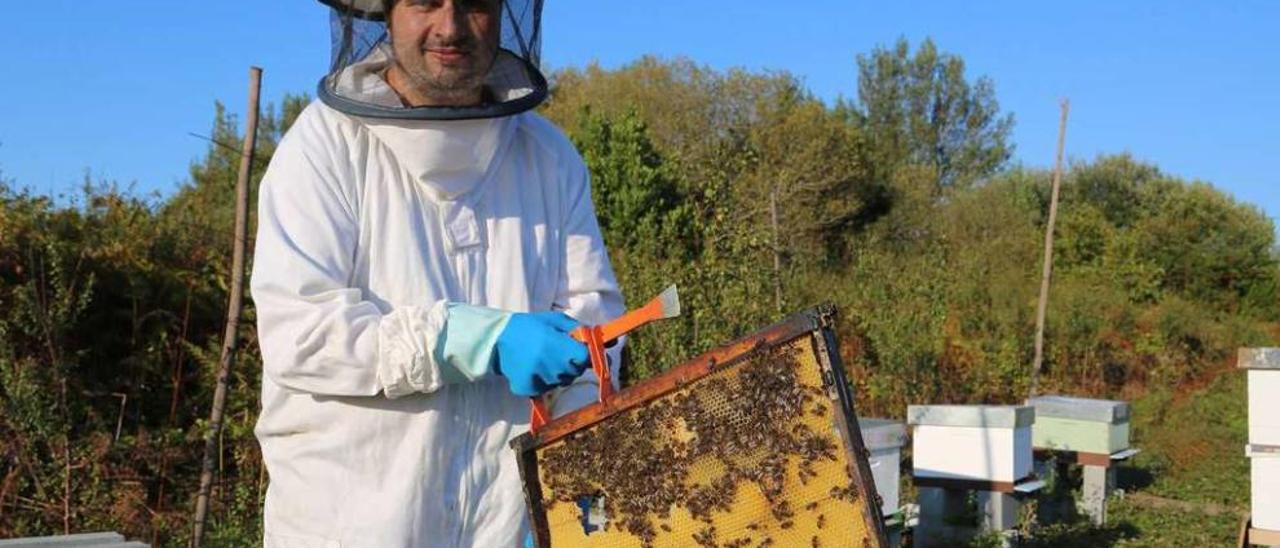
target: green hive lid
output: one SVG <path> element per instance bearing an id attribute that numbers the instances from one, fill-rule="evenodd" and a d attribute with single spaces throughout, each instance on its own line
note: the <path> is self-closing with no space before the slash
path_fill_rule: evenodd
<path id="1" fill-rule="evenodd" d="M 1238 367 L 1244 369 L 1261 369 L 1280 370 L 1280 348 L 1273 347 L 1269 348 L 1240 348 L 1238 355 Z"/>
<path id="2" fill-rule="evenodd" d="M 968 405 L 909 405 L 906 422 L 911 425 L 926 425 L 999 428 L 1029 427 L 1035 421 L 1035 409 L 1030 406 Z"/>
<path id="3" fill-rule="evenodd" d="M 905 444 L 906 434 L 904 422 L 889 419 L 869 418 L 859 418 L 858 422 L 865 446 L 870 450 L 901 447 Z"/>
<path id="4" fill-rule="evenodd" d="M 1128 422 L 1130 415 L 1130 406 L 1128 402 L 1123 401 L 1083 398 L 1054 395 L 1034 397 L 1027 402 L 1035 408 L 1037 416 L 1071 419 L 1095 422 L 1113 423 Z"/>

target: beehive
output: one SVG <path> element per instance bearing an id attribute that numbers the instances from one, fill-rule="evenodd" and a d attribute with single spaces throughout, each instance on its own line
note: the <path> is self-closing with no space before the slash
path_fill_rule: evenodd
<path id="1" fill-rule="evenodd" d="M 609 399 L 556 420 L 513 441 L 520 467 L 537 547 L 721 546 L 884 546 L 885 535 L 864 449 L 831 329 L 834 310 L 826 307 L 792 316 L 788 320 L 678 366 L 660 376 L 617 393 Z"/>
<path id="2" fill-rule="evenodd" d="M 860 418 L 859 423 L 864 443 L 869 451 L 869 463 L 877 492 L 881 499 L 881 512 L 885 517 L 896 513 L 899 508 L 900 460 L 901 449 L 906 441 L 905 424 L 897 420 L 869 418 Z"/>
<path id="3" fill-rule="evenodd" d="M 1251 478 L 1252 526 L 1262 530 L 1280 531 L 1280 348 L 1242 348 L 1239 353 L 1238 366 L 1248 370 L 1248 412 L 1249 434 L 1247 454 L 1250 458 Z"/>
<path id="4" fill-rule="evenodd" d="M 1280 446 L 1280 348 L 1242 348 L 1239 353 L 1238 367 L 1247 369 L 1249 444 Z"/>
<path id="5" fill-rule="evenodd" d="M 1032 470 L 1031 426 L 1035 419 L 1034 407 L 1026 406 L 939 405 L 913 405 L 908 407 L 908 422 L 912 427 L 913 451 L 913 477 L 918 478 L 936 478 L 954 480 L 970 480 L 1011 484 L 1030 475 Z"/>
<path id="6" fill-rule="evenodd" d="M 1033 428 L 1033 447 L 1037 449 L 1047 449 L 1109 455 L 1129 448 L 1130 422 L 1130 407 L 1128 402 L 1049 395 L 1030 399 L 1027 403 L 1035 408 L 1035 420 Z"/>

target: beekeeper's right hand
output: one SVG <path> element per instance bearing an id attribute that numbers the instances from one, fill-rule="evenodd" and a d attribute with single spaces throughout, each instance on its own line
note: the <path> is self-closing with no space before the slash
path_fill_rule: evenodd
<path id="1" fill-rule="evenodd" d="M 578 326 L 578 322 L 561 312 L 542 312 L 538 313 L 513 313 L 497 340 L 497 351 L 493 366 L 494 372 L 506 378 L 513 394 L 529 397 L 538 396 L 554 388 L 570 385 L 590 364 L 587 347 L 582 343 L 570 337 L 569 333 Z"/>
<path id="2" fill-rule="evenodd" d="M 577 321 L 562 312 L 517 313 L 481 307 L 451 303 L 442 339 L 437 342 L 437 359 L 446 371 L 452 369 L 471 381 L 491 374 L 505 377 L 512 394 L 527 397 L 539 396 L 555 388 L 566 386 L 583 373 L 590 363 L 586 346 L 568 334 L 579 325 Z M 447 379 L 455 382 L 463 379 Z"/>

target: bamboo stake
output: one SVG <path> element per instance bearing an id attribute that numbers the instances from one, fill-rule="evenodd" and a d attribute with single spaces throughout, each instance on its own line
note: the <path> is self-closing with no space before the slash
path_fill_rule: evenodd
<path id="1" fill-rule="evenodd" d="M 1039 387 L 1039 377 L 1042 370 L 1044 337 L 1047 309 L 1048 295 L 1052 273 L 1053 243 L 1059 196 L 1066 128 L 1069 110 L 1069 101 L 1064 98 L 1061 102 L 1061 113 L 1049 213 L 1045 236 L 1043 270 L 1037 312 L 1037 322 L 1032 376 L 1030 386 L 1029 397 L 1036 397 Z"/>
<path id="2" fill-rule="evenodd" d="M 127 394 L 125 393 L 114 392 L 111 395 L 120 399 L 121 401 L 116 428 L 113 439 L 113 443 L 118 442 L 122 430 L 123 422 L 123 416 L 126 411 L 127 399 Z"/>
<path id="3" fill-rule="evenodd" d="M 238 342 L 238 333 L 243 297 L 244 270 L 249 193 L 248 189 L 256 140 L 259 104 L 259 96 L 262 70 L 257 67 L 250 67 L 249 100 L 246 116 L 247 121 L 236 187 L 237 196 L 234 235 L 233 260 L 231 275 L 232 279 L 224 336 L 210 421 L 210 429 L 206 434 L 200 481 L 190 545 L 198 548 L 201 544 L 204 533 L 215 464 L 220 460 L 217 455 L 220 444 L 228 381 Z"/>
<path id="4" fill-rule="evenodd" d="M 782 279 L 781 269 L 782 265 L 779 232 L 779 218 L 777 206 L 777 184 L 775 183 L 770 193 L 770 211 L 772 234 L 773 262 L 774 278 L 773 282 L 774 288 L 775 310 L 778 315 L 781 315 L 783 306 L 782 299 Z"/>

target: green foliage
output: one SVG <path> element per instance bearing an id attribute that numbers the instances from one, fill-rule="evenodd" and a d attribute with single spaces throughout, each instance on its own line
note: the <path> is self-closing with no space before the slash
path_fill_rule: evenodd
<path id="1" fill-rule="evenodd" d="M 833 300 L 848 313 L 841 339 L 868 410 L 896 416 L 908 402 L 1017 401 L 1027 391 L 1050 174 L 1030 169 L 1004 170 L 1011 117 L 999 113 L 990 81 L 967 82 L 962 61 L 926 42 L 913 54 L 903 42 L 860 58 L 860 101 L 827 107 L 808 96 L 787 74 L 720 73 L 683 60 L 663 61 L 650 56 L 611 72 L 595 66 L 558 72 L 546 114 L 569 129 L 595 177 L 596 203 L 621 283 L 631 299 L 643 299 L 672 282 L 680 284 L 689 316 L 632 337 L 630 380 L 640 379 L 778 318 L 781 311 Z M 1266 322 L 1275 319 L 1276 258 L 1273 231 L 1265 218 L 1206 186 L 1187 183 L 1122 154 L 1075 165 L 1066 178 L 1055 249 L 1056 266 L 1047 339 L 1049 388 L 1107 395 L 1135 382 L 1185 382 L 1206 373 L 1239 345 L 1267 341 Z M 777 244 L 770 205 L 778 201 Z"/>
<path id="2" fill-rule="evenodd" d="M 694 237 L 696 230 L 692 208 L 676 181 L 671 169 L 650 139 L 646 125 L 633 113 L 626 113 L 615 121 L 584 108 L 571 135 L 591 174 L 594 206 L 616 271 L 620 273 L 621 283 L 633 291 L 632 296 L 654 294 L 673 281 L 668 277 L 674 273 L 662 270 L 661 265 L 673 263 L 689 264 L 699 254 L 699 243 Z M 690 335 L 682 330 L 667 329 L 661 337 L 640 338 L 627 347 L 627 356 L 670 356 L 691 342 Z M 640 374 L 646 376 L 654 372 L 644 369 Z"/>
<path id="3" fill-rule="evenodd" d="M 1257 310 L 1275 307 L 1276 298 L 1274 245 L 1275 238 L 1271 223 L 1257 207 L 1237 205 L 1232 199 L 1203 183 L 1181 184 L 1164 181 L 1146 198 L 1153 213 L 1139 227 L 1145 257 L 1164 272 L 1163 285 L 1166 289 L 1182 293 L 1229 310 L 1243 307 Z"/>
<path id="4" fill-rule="evenodd" d="M 579 126 L 573 135 L 573 140 L 583 157 L 592 177 L 593 200 L 604 237 L 614 247 L 629 251 L 644 250 L 657 258 L 683 259 L 694 253 L 688 242 L 692 222 L 691 209 L 677 183 L 671 168 L 663 159 L 648 136 L 647 126 L 633 113 L 627 113 L 616 121 L 588 112 L 583 112 Z M 679 244 L 670 248 L 663 245 L 672 242 Z"/>
<path id="5" fill-rule="evenodd" d="M 234 183 L 239 160 L 236 122 L 218 105 L 207 156 L 192 168 L 192 181 L 167 200 L 137 198 L 111 185 L 86 183 L 81 193 L 60 203 L 0 184 L 0 455 L 0 537 L 52 534 L 67 526 L 76 531 L 110 529 L 159 544 L 178 543 L 186 534 L 202 445 L 203 417 L 207 417 L 224 318 L 229 279 Z M 241 336 L 244 346 L 232 380 L 221 474 L 227 488 L 215 490 L 214 538 L 226 538 L 229 530 L 245 532 L 228 546 L 256 542 L 263 484 L 261 459 L 251 429 L 256 416 L 260 366 L 249 307 Z M 280 137 L 307 100 L 289 96 L 280 111 L 268 106 L 260 123 L 258 173 Z"/>
<path id="6" fill-rule="evenodd" d="M 721 73 L 681 60 L 666 62 L 648 56 L 613 72 L 594 66 L 555 73 L 552 98 L 542 112 L 570 132 L 592 171 L 595 203 L 619 278 L 631 299 L 645 299 L 669 283 L 679 284 L 686 313 L 681 319 L 634 335 L 630 347 L 632 378 L 644 378 L 716 343 L 727 341 L 779 318 L 782 311 L 794 304 L 788 289 L 799 274 L 844 258 L 851 229 L 868 223 L 883 200 L 884 186 L 871 183 L 864 143 L 857 128 L 805 92 L 794 78 L 784 73 L 753 74 L 738 70 Z M 776 200 L 776 224 L 770 202 Z"/>

